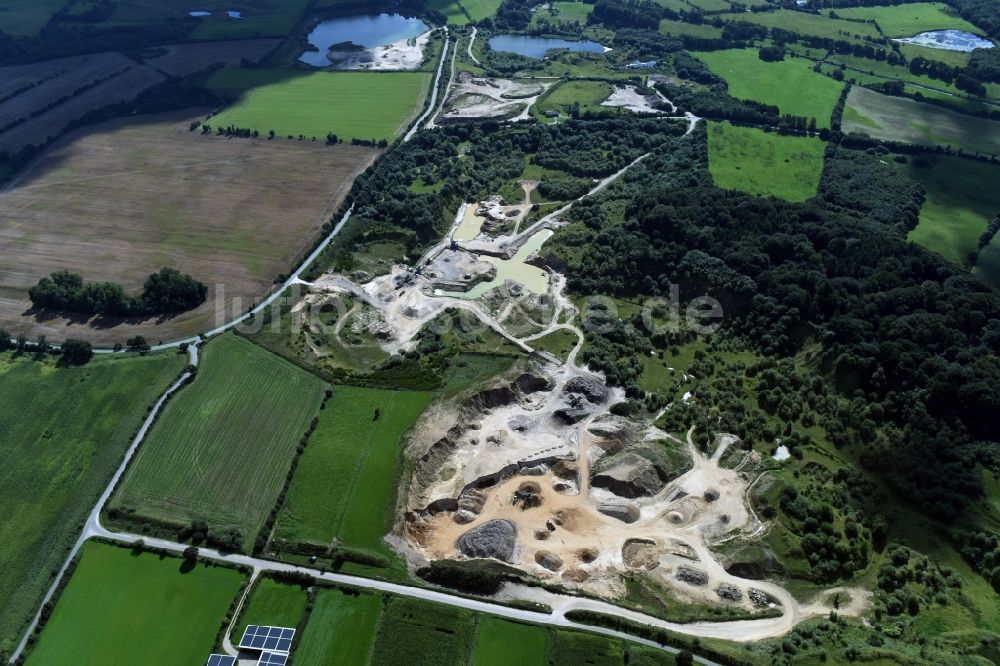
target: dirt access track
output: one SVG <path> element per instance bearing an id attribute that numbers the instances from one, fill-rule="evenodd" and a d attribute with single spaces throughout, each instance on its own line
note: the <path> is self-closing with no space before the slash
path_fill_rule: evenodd
<path id="1" fill-rule="evenodd" d="M 355 177 L 370 165 L 377 153 L 376 149 L 274 139 L 227 139 L 188 131 L 191 120 L 205 117 L 199 110 L 117 120 L 69 135 L 45 153 L 0 192 L 0 328 L 34 337 L 45 334 L 52 343 L 71 337 L 109 346 L 139 333 L 152 343 L 191 336 L 215 327 L 217 310 L 231 319 L 235 298 L 241 299 L 240 312 L 269 291 L 275 279 L 310 249 L 321 229 L 345 197 Z M 170 317 L 137 321 L 81 316 L 71 318 L 33 310 L 27 292 L 40 278 L 60 268 L 81 274 L 86 281 L 117 281 L 130 293 L 139 293 L 146 275 L 165 266 L 175 267 L 209 286 L 208 299 L 200 308 Z"/>

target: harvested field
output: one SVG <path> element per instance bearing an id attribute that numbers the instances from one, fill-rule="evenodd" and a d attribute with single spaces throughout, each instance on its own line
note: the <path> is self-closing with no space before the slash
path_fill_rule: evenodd
<path id="1" fill-rule="evenodd" d="M 227 66 L 238 66 L 243 59 L 256 63 L 280 43 L 278 39 L 259 39 L 251 40 L 193 43 L 153 47 L 143 54 L 145 64 L 172 76 L 185 76 L 202 70 L 216 63 L 221 63 Z"/>
<path id="2" fill-rule="evenodd" d="M 212 530 L 238 529 L 248 544 L 253 540 L 275 502 L 283 484 L 296 447 L 318 409 L 323 396 L 324 382 L 245 339 L 227 333 L 207 344 L 198 378 L 169 402 L 128 469 L 112 501 L 112 506 L 128 511 L 134 508 L 137 520 L 146 517 L 184 525 L 194 519 L 204 519 Z"/>
<path id="3" fill-rule="evenodd" d="M 41 157 L 0 193 L 0 325 L 10 331 L 57 340 L 70 336 L 109 344 L 140 333 L 152 341 L 182 338 L 212 328 L 237 297 L 244 304 L 268 291 L 277 275 L 288 270 L 311 246 L 355 179 L 377 154 L 375 149 L 348 146 L 330 147 L 315 143 L 208 137 L 188 131 L 188 123 L 202 113 L 179 113 L 118 120 L 72 135 Z M 29 313 L 28 289 L 51 271 L 68 268 L 90 280 L 118 281 L 130 292 L 138 292 L 146 276 L 168 264 L 210 285 L 209 301 L 198 309 L 169 318 L 125 322 L 106 318 L 66 318 L 47 313 Z"/>
<path id="4" fill-rule="evenodd" d="M 163 81 L 165 77 L 153 69 L 140 65 L 118 53 L 105 53 L 75 58 L 66 58 L 46 63 L 0 68 L 0 81 L 9 76 L 23 84 L 10 92 L 21 91 L 8 97 L 6 86 L 3 95 L 6 99 L 0 105 L 0 151 L 13 156 L 27 145 L 40 146 L 63 132 L 69 124 L 89 111 L 133 99 L 142 91 Z M 33 87 L 24 89 L 30 83 L 34 83 Z"/>
<path id="5" fill-rule="evenodd" d="M 878 139 L 929 146 L 948 146 L 968 152 L 989 155 L 1000 155 L 1000 122 L 959 113 L 907 98 L 887 96 L 855 85 L 849 94 L 843 120 L 844 133 L 859 132 Z"/>
<path id="6" fill-rule="evenodd" d="M 36 646 L 28 655 L 26 663 L 33 666 L 56 666 L 82 664 L 122 664 L 150 662 L 150 655 L 155 655 L 155 663 L 162 666 L 181 666 L 202 662 L 213 646 L 215 635 L 229 605 L 239 591 L 244 576 L 236 570 L 199 564 L 189 571 L 182 568 L 180 558 L 162 558 L 152 553 L 134 554 L 128 549 L 88 541 L 83 547 L 80 563 L 61 596 Z"/>

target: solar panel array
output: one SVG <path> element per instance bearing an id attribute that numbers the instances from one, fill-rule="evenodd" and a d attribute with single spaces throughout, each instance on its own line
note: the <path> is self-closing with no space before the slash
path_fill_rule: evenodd
<path id="1" fill-rule="evenodd" d="M 289 628 L 266 626 L 248 625 L 239 645 L 240 649 L 262 650 L 268 652 L 284 653 L 286 655 L 290 650 L 295 629 Z"/>
<path id="2" fill-rule="evenodd" d="M 208 659 L 207 666 L 235 666 L 236 662 L 236 657 L 218 654 L 211 654 Z"/>
<path id="3" fill-rule="evenodd" d="M 287 654 L 274 653 L 270 652 L 263 652 L 256 666 L 284 666 L 288 658 Z"/>

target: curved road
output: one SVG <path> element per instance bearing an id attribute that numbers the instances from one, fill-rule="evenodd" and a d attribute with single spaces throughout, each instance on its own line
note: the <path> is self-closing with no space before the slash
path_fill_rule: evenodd
<path id="1" fill-rule="evenodd" d="M 477 34 L 477 27 L 473 26 L 467 50 L 468 55 L 471 61 L 477 65 L 481 64 L 479 60 L 473 55 L 473 47 Z"/>

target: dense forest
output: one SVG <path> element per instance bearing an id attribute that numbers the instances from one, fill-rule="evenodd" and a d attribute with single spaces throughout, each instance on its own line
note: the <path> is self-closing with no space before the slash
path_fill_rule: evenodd
<path id="1" fill-rule="evenodd" d="M 689 297 L 707 293 L 724 304 L 724 329 L 767 357 L 791 358 L 819 342 L 822 374 L 845 400 L 858 400 L 858 410 L 839 414 L 832 426 L 837 441 L 863 444 L 870 464 L 881 471 L 912 502 L 942 518 L 951 518 L 981 492 L 977 464 L 997 466 L 994 416 L 1000 404 L 1000 298 L 979 281 L 905 239 L 904 232 L 918 209 L 923 190 L 904 176 L 874 168 L 878 156 L 835 147 L 819 197 L 801 205 L 720 190 L 709 184 L 704 131 L 695 141 L 680 140 L 643 162 L 626 182 L 578 205 L 570 214 L 574 222 L 545 246 L 549 261 L 567 268 L 570 288 L 582 294 L 605 293 L 626 297 L 665 295 L 673 282 Z M 610 379 L 626 385 L 635 378 L 635 349 L 644 349 L 634 327 L 622 326 L 595 345 L 588 362 L 607 371 Z"/>

